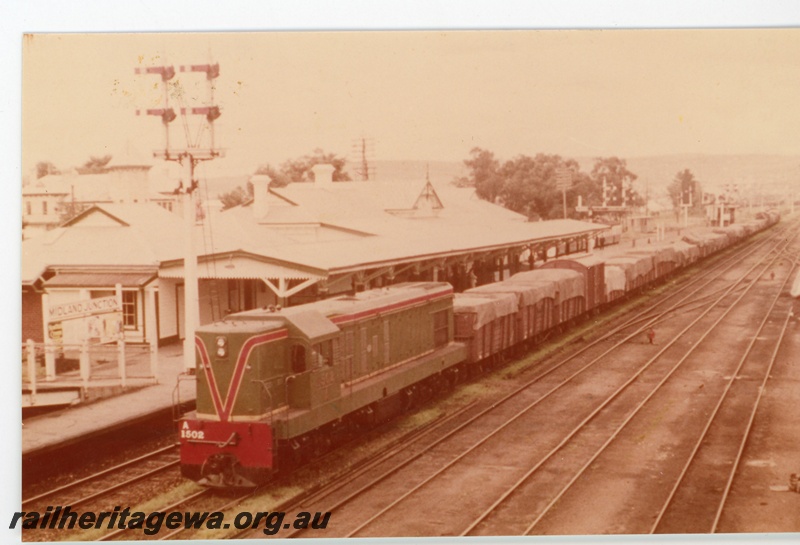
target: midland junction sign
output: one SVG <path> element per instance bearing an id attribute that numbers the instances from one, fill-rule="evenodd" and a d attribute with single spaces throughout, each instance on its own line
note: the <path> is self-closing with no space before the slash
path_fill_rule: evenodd
<path id="1" fill-rule="evenodd" d="M 121 311 L 120 305 L 116 296 L 105 297 L 67 303 L 51 306 L 49 309 L 48 322 L 69 320 L 94 315 Z"/>

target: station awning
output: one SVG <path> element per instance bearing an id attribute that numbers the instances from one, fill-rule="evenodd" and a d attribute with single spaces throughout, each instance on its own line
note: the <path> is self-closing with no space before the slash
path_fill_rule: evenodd
<path id="1" fill-rule="evenodd" d="M 147 284 L 151 281 L 157 278 L 157 272 L 151 272 L 121 273 L 97 272 L 80 272 L 60 273 L 46 281 L 43 285 L 47 288 L 65 288 L 69 287 L 80 288 L 113 288 L 116 284 L 120 284 L 124 287 L 129 288 L 138 288 Z"/>

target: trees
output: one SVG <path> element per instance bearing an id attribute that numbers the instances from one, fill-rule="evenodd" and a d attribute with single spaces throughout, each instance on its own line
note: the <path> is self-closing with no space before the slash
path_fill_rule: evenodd
<path id="1" fill-rule="evenodd" d="M 685 169 L 676 173 L 673 181 L 668 185 L 667 191 L 675 209 L 679 210 L 683 204 L 687 204 L 691 203 L 691 210 L 702 210 L 702 189 L 700 184 L 689 169 Z"/>
<path id="2" fill-rule="evenodd" d="M 106 171 L 106 167 L 112 158 L 112 155 L 107 154 L 101 157 L 93 156 L 81 166 L 76 168 L 79 174 L 98 174 Z"/>
<path id="3" fill-rule="evenodd" d="M 534 157 L 522 155 L 506 162 L 501 169 L 501 175 L 504 180 L 503 187 L 500 193 L 502 201 L 507 208 L 525 214 L 530 218 L 554 219 L 562 217 L 562 199 L 561 192 L 556 189 L 556 174 L 559 168 L 566 168 L 575 172 L 579 169 L 575 160 L 564 160 L 558 155 L 551 155 L 539 153 Z"/>
<path id="4" fill-rule="evenodd" d="M 470 159 L 464 160 L 464 164 L 470 169 L 470 173 L 467 177 L 462 177 L 456 180 L 456 184 L 463 187 L 469 186 L 476 188 L 476 192 L 479 197 L 493 203 L 495 202 L 502 188 L 503 182 L 499 172 L 500 165 L 492 152 L 476 147 L 470 151 Z"/>
<path id="5" fill-rule="evenodd" d="M 578 163 L 571 159 L 564 159 L 558 155 L 540 153 L 533 157 L 521 155 L 507 161 L 501 165 L 492 152 L 479 148 L 473 148 L 468 159 L 463 162 L 469 169 L 469 174 L 456 180 L 456 185 L 475 187 L 477 196 L 485 200 L 498 203 L 516 212 L 524 214 L 533 219 L 549 219 L 562 217 L 562 195 L 556 188 L 556 173 L 561 167 L 573 171 L 573 184 L 578 183 L 585 185 L 593 183 L 585 175 L 581 175 Z M 568 201 L 573 208 L 578 194 L 571 188 L 567 193 Z"/>
<path id="6" fill-rule="evenodd" d="M 61 173 L 56 166 L 52 162 L 46 161 L 41 161 L 36 163 L 36 179 L 39 179 L 45 176 L 53 174 L 53 175 Z"/>
<path id="7" fill-rule="evenodd" d="M 610 206 L 640 206 L 644 205 L 644 200 L 632 187 L 632 183 L 639 177 L 627 169 L 626 160 L 613 156 L 605 158 L 596 158 L 595 163 L 591 172 L 591 176 L 600 191 L 601 203 L 604 180 L 608 194 L 606 204 Z"/>
<path id="8" fill-rule="evenodd" d="M 246 185 L 246 189 L 241 186 L 238 186 L 231 191 L 224 193 L 218 195 L 218 199 L 222 204 L 221 210 L 225 210 L 244 203 L 251 199 L 253 195 L 253 188 L 252 183 L 248 182 Z"/>
<path id="9" fill-rule="evenodd" d="M 455 180 L 456 185 L 475 187 L 477 196 L 491 202 L 496 202 L 512 210 L 526 215 L 532 219 L 553 219 L 563 217 L 561 191 L 556 188 L 556 175 L 562 168 L 572 172 L 572 185 L 566 192 L 568 210 L 574 210 L 580 194 L 585 206 L 599 206 L 603 204 L 602 186 L 604 178 L 608 187 L 615 190 L 614 197 L 607 204 L 611 206 L 642 206 L 645 200 L 630 186 L 637 176 L 627 168 L 625 160 L 615 157 L 597 158 L 590 174 L 580 172 L 580 165 L 574 159 L 565 159 L 558 155 L 540 153 L 534 156 L 520 155 L 501 165 L 492 152 L 479 148 L 472 148 L 469 159 L 463 162 L 469 169 L 469 174 Z"/>
<path id="10" fill-rule="evenodd" d="M 350 175 L 343 171 L 347 160 L 332 153 L 325 153 L 322 149 L 316 148 L 312 154 L 296 159 L 286 160 L 278 169 L 269 164 L 262 165 L 256 170 L 255 175 L 268 175 L 272 180 L 271 186 L 282 187 L 293 182 L 314 182 L 312 169 L 315 164 L 330 164 L 334 167 L 333 178 L 334 182 L 351 180 Z"/>
<path id="11" fill-rule="evenodd" d="M 296 159 L 287 160 L 278 168 L 268 164 L 260 165 L 253 175 L 265 175 L 270 177 L 272 187 L 283 187 L 293 182 L 301 183 L 314 181 L 312 167 L 317 164 L 331 164 L 334 168 L 332 178 L 334 182 L 351 180 L 349 174 L 344 171 L 346 160 L 333 153 L 326 153 L 320 149 L 315 149 L 312 154 Z M 249 181 L 245 187 L 239 186 L 228 192 L 219 194 L 218 198 L 223 204 L 222 210 L 245 203 L 253 197 L 253 186 Z"/>

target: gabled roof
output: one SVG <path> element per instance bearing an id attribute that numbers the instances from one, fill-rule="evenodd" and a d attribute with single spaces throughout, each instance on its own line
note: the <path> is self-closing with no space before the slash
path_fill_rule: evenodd
<path id="1" fill-rule="evenodd" d="M 91 207 L 63 223 L 60 227 L 68 227 L 79 223 L 85 220 L 89 216 L 97 214 L 102 214 L 109 218 L 111 221 L 116 222 L 120 225 L 124 226 L 128 226 L 127 223 L 111 214 L 106 210 L 96 205 Z"/>
<path id="2" fill-rule="evenodd" d="M 182 219 L 153 203 L 109 204 L 92 207 L 63 226 L 23 241 L 22 246 L 22 283 L 35 281 L 48 267 L 149 267 L 155 269 L 164 258 L 178 256 L 182 250 Z M 108 221 L 95 222 L 97 217 Z"/>

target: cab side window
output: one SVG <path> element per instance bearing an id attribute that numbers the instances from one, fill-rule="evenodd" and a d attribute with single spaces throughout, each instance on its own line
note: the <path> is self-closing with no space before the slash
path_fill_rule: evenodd
<path id="1" fill-rule="evenodd" d="M 313 346 L 314 356 L 315 354 L 315 360 L 318 366 L 333 366 L 333 350 L 332 341 L 328 340 Z"/>
<path id="2" fill-rule="evenodd" d="M 300 373 L 305 372 L 306 368 L 306 350 L 304 346 L 300 344 L 294 344 L 291 348 L 291 368 L 293 373 Z"/>

